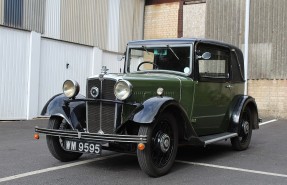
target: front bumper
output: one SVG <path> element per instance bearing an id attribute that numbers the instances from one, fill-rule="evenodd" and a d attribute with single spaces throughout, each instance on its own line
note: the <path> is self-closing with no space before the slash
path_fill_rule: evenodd
<path id="1" fill-rule="evenodd" d="M 79 139 L 90 140 L 102 142 L 110 142 L 129 143 L 147 143 L 147 136 L 145 135 L 126 135 L 106 134 L 101 134 L 84 132 L 72 131 L 61 130 L 51 129 L 41 128 L 35 127 L 35 132 L 53 136 L 57 136 L 62 137 Z"/>

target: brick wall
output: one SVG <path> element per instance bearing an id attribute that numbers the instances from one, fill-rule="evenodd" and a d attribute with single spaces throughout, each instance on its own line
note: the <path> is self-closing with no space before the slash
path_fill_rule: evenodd
<path id="1" fill-rule="evenodd" d="M 248 94 L 254 97 L 256 100 L 260 116 L 262 117 L 266 117 L 287 118 L 287 80 L 249 80 L 248 83 Z"/>
<path id="2" fill-rule="evenodd" d="M 167 38 L 177 38 L 178 36 L 178 16 L 179 12 L 180 4 L 179 2 L 175 2 L 173 3 L 169 3 L 145 6 L 144 31 L 144 39 L 148 39 Z"/>

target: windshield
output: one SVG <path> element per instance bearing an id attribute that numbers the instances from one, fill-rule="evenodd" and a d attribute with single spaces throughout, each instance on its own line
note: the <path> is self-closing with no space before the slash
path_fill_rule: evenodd
<path id="1" fill-rule="evenodd" d="M 164 71 L 179 72 L 183 73 L 187 75 L 191 73 L 191 45 L 177 46 L 167 45 L 165 46 L 161 46 L 159 47 L 155 46 L 149 47 L 145 46 L 129 47 L 128 51 L 127 64 L 127 72 L 132 73 L 142 71 Z"/>

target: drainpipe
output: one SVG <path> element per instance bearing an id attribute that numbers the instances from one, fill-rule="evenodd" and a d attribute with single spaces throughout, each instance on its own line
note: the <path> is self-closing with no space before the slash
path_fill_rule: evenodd
<path id="1" fill-rule="evenodd" d="M 247 77 L 248 63 L 248 59 L 249 41 L 249 26 L 250 10 L 250 0 L 246 0 L 245 5 L 246 5 L 245 8 L 245 26 L 244 43 L 245 43 L 244 46 L 244 77 L 245 81 L 244 90 L 244 94 L 247 95 Z"/>

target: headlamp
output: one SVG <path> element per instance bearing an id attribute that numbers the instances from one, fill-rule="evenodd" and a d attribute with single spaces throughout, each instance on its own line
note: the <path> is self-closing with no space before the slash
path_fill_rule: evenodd
<path id="1" fill-rule="evenodd" d="M 131 83 L 125 80 L 121 80 L 117 82 L 114 87 L 114 93 L 117 98 L 117 99 L 122 100 L 124 100 L 128 98 L 132 93 L 132 87 Z"/>
<path id="2" fill-rule="evenodd" d="M 66 80 L 63 84 L 63 92 L 65 95 L 66 96 L 69 98 L 73 98 L 77 96 L 80 90 L 80 86 L 79 85 L 76 81 L 70 80 Z"/>

